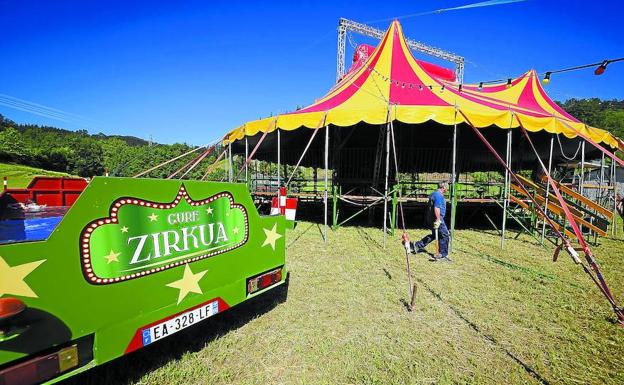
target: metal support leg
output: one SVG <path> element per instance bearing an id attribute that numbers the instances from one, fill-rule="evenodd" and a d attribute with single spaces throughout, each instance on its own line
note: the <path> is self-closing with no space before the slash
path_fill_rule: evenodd
<path id="1" fill-rule="evenodd" d="M 451 179 L 451 209 L 450 228 L 449 251 L 449 255 L 451 252 L 453 247 L 456 216 L 457 190 L 456 160 L 457 156 L 457 125 L 456 120 L 457 114 L 457 110 L 455 110 L 455 123 L 453 129 L 452 156 Z"/>
<path id="2" fill-rule="evenodd" d="M 585 141 L 582 142 L 581 151 L 581 168 L 579 182 L 580 183 L 579 187 L 579 191 L 581 195 L 584 195 L 584 179 L 585 159 Z"/>
<path id="3" fill-rule="evenodd" d="M 277 129 L 277 180 L 278 190 L 281 186 L 281 177 L 280 173 L 281 159 L 281 144 L 280 131 L 281 130 Z"/>
<path id="4" fill-rule="evenodd" d="M 509 196 L 510 188 L 511 176 L 508 170 L 505 170 L 505 192 L 502 222 L 501 233 L 501 243 L 500 241 L 501 248 L 504 248 L 506 225 L 507 210 L 509 202 Z M 506 160 L 508 167 L 511 168 L 511 151 L 512 131 L 513 130 L 509 129 L 507 135 Z"/>
<path id="5" fill-rule="evenodd" d="M 387 229 L 388 202 L 388 190 L 389 168 L 389 164 L 390 160 L 389 158 L 390 152 L 389 154 L 390 142 L 390 126 L 388 122 L 386 132 L 386 149 L 385 147 L 386 154 L 385 175 L 384 198 L 384 210 L 383 217 L 384 225 L 383 223 L 384 241 L 384 249 L 386 245 Z"/>
<path id="6" fill-rule="evenodd" d="M 548 170 L 549 175 L 551 174 L 552 170 L 553 147 L 554 145 L 554 136 L 551 136 L 549 157 Z M 544 213 L 546 217 L 548 214 L 549 192 L 550 192 L 550 183 L 546 182 L 546 192 L 544 208 Z M 541 234 L 541 243 L 543 246 L 544 242 L 546 225 L 546 218 L 543 218 L 543 222 Z"/>
<path id="7" fill-rule="evenodd" d="M 581 167 L 579 181 L 579 193 L 584 196 L 584 182 L 585 160 L 585 146 L 586 142 L 583 140 L 581 147 Z M 579 223 L 579 228 L 581 232 L 582 234 L 583 232 L 583 225 Z"/>
<path id="8" fill-rule="evenodd" d="M 249 177 L 248 168 L 248 164 L 246 161 L 245 166 L 245 182 L 248 187 L 249 187 Z M 246 135 L 245 140 L 245 159 L 248 159 L 248 139 Z"/>
<path id="9" fill-rule="evenodd" d="M 611 175 L 611 180 L 613 199 L 613 211 L 612 232 L 612 236 L 616 237 L 617 233 L 618 222 L 617 201 L 617 186 L 616 175 L 617 177 L 616 170 L 616 162 L 612 160 Z"/>
<path id="10" fill-rule="evenodd" d="M 391 235 L 395 235 L 396 222 L 397 216 L 396 217 L 397 207 L 397 188 L 400 188 L 400 185 L 398 185 L 393 189 L 392 198 L 392 205 L 391 226 Z"/>
<path id="11" fill-rule="evenodd" d="M 341 79 L 345 72 L 345 63 L 346 31 L 346 27 L 343 25 L 339 25 L 338 30 L 337 53 L 337 61 L 336 80 L 337 82 Z"/>
<path id="12" fill-rule="evenodd" d="M 324 184 L 324 241 L 327 242 L 327 237 L 328 233 L 327 229 L 328 225 L 327 223 L 328 215 L 328 182 L 328 156 L 329 134 L 329 128 L 328 124 L 325 128 L 325 149 L 324 160 L 325 167 Z"/>
<path id="13" fill-rule="evenodd" d="M 332 188 L 333 195 L 332 216 L 332 229 L 335 229 L 337 224 L 337 193 L 339 186 L 334 185 Z"/>
<path id="14" fill-rule="evenodd" d="M 600 174 L 599 187 L 597 195 L 597 199 L 596 199 L 599 204 L 604 205 L 604 196 L 603 192 L 604 178 L 605 157 L 605 153 L 602 153 L 600 165 Z"/>
<path id="15" fill-rule="evenodd" d="M 229 171 L 228 178 L 229 182 L 233 182 L 233 177 L 234 179 L 233 172 L 233 168 L 232 149 L 232 145 L 231 142 L 228 146 L 228 157 Z"/>
<path id="16" fill-rule="evenodd" d="M 226 161 L 226 157 L 228 157 L 228 148 L 226 147 L 224 148 L 223 167 L 224 174 L 222 179 L 222 181 L 228 178 L 229 173 L 228 170 L 228 163 L 230 163 Z"/>

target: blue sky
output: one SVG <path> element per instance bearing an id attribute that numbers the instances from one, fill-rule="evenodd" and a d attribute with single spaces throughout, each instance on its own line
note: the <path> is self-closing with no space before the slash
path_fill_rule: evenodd
<path id="1" fill-rule="evenodd" d="M 336 28 L 339 17 L 344 17 L 363 22 L 473 3 L 478 0 L 398 1 L 391 2 L 291 1 L 260 2 L 208 1 L 165 2 L 151 1 L 0 1 L 2 36 L 0 43 L 0 93 L 81 116 L 60 122 L 0 105 L 0 113 L 16 121 L 51 125 L 71 129 L 84 128 L 93 133 L 132 135 L 165 143 L 182 142 L 201 144 L 211 141 L 246 121 L 295 109 L 297 105 L 305 106 L 324 94 L 335 81 L 336 55 Z M 622 2 L 618 1 L 531 1 L 422 16 L 401 20 L 406 36 L 465 56 L 467 61 L 465 81 L 472 82 L 515 76 L 533 67 L 539 72 L 624 56 L 624 35 L 621 31 Z M 592 69 L 554 76 L 546 91 L 557 101 L 575 97 L 624 98 L 624 66 L 624 62 L 612 64 L 602 76 L 593 76 Z M 369 39 L 353 34 L 354 43 L 373 43 Z M 389 21 L 374 24 L 385 30 Z"/>

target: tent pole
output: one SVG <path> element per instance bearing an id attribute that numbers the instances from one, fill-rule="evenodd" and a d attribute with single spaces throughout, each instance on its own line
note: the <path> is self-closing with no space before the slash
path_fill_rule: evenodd
<path id="1" fill-rule="evenodd" d="M 229 173 L 228 178 L 229 182 L 232 182 L 233 180 L 233 167 L 232 150 L 232 146 L 231 142 L 228 146 L 228 157 L 229 169 Z"/>
<path id="2" fill-rule="evenodd" d="M 329 134 L 329 125 L 326 125 L 325 130 L 325 146 L 324 151 L 325 149 L 324 160 L 325 169 L 324 182 L 324 193 L 323 197 L 324 203 L 324 240 L 327 244 L 328 226 L 327 222 L 328 216 L 328 168 L 329 170 L 328 163 L 328 156 Z"/>
<path id="3" fill-rule="evenodd" d="M 277 179 L 278 191 L 281 186 L 281 177 L 280 173 L 281 159 L 281 142 L 280 131 L 281 130 L 277 129 Z"/>
<path id="4" fill-rule="evenodd" d="M 503 205 L 503 213 L 501 233 L 501 241 L 500 243 L 501 249 L 504 248 L 507 212 L 509 200 L 510 181 L 511 177 L 509 172 L 506 168 L 505 175 L 505 193 Z M 507 166 L 511 169 L 511 149 L 512 133 L 512 129 L 510 128 L 507 134 L 506 159 Z"/>
<path id="5" fill-rule="evenodd" d="M 600 174 L 599 187 L 597 197 L 597 203 L 602 204 L 604 200 L 603 190 L 604 178 L 604 167 L 605 159 L 604 154 L 603 152 L 601 156 L 600 169 Z"/>
<path id="6" fill-rule="evenodd" d="M 551 137 L 550 146 L 549 160 L 548 167 L 548 174 L 550 175 L 552 171 L 553 145 L 554 147 L 554 133 Z M 546 182 L 546 192 L 544 208 L 544 215 L 548 215 L 548 208 L 550 188 L 550 184 Z M 544 218 L 542 227 L 541 238 L 541 244 L 544 244 L 546 224 L 546 220 Z"/>
<path id="7" fill-rule="evenodd" d="M 451 184 L 451 213 L 450 228 L 449 253 L 452 251 L 452 248 L 454 237 L 456 214 L 457 196 L 457 181 L 456 168 L 457 146 L 457 108 L 455 108 L 455 121 L 453 131 L 452 156 Z"/>
<path id="8" fill-rule="evenodd" d="M 300 165 L 310 146 L 316 135 L 324 125 L 328 130 L 328 125 L 325 124 L 327 114 L 326 112 L 323 116 L 323 118 L 319 124 L 313 131 L 311 137 L 303 151 L 292 172 L 290 176 L 285 184 L 285 187 L 288 187 L 293 177 L 295 177 L 297 171 Z M 328 158 L 327 148 L 325 152 L 325 157 Z M 286 168 L 285 166 L 284 174 L 284 178 L 286 178 Z M 328 136 L 328 131 L 325 135 Z M 328 143 L 328 137 L 327 138 L 326 138 Z M 328 163 L 328 160 L 325 161 Z"/>
<path id="9" fill-rule="evenodd" d="M 387 123 L 386 136 L 386 150 L 385 176 L 384 199 L 384 209 L 383 218 L 384 222 L 383 226 L 384 238 L 384 249 L 386 246 L 387 229 L 388 201 L 388 189 L 389 167 L 389 158 L 390 136 L 390 123 Z"/>
<path id="10" fill-rule="evenodd" d="M 581 146 L 581 167 L 579 179 L 579 188 L 578 190 L 581 195 L 584 195 L 584 181 L 585 159 L 585 145 L 586 141 L 584 140 L 583 139 Z M 582 224 L 579 224 L 582 233 L 583 229 L 583 228 Z"/>
<path id="11" fill-rule="evenodd" d="M 579 191 L 581 195 L 584 195 L 584 179 L 585 159 L 585 141 L 582 142 L 581 151 L 581 168 L 579 182 Z"/>
<path id="12" fill-rule="evenodd" d="M 245 183 L 249 188 L 249 179 L 248 168 L 248 164 L 246 161 L 245 166 Z M 245 137 L 245 159 L 249 158 L 248 157 L 248 139 L 246 135 Z"/>
<path id="13" fill-rule="evenodd" d="M 612 236 L 616 236 L 617 232 L 618 219 L 617 206 L 617 198 L 616 167 L 616 162 L 612 161 L 611 174 L 611 180 L 613 199 L 614 205 L 613 209 L 612 232 Z"/>
<path id="14" fill-rule="evenodd" d="M 225 155 L 223 160 L 224 170 L 224 175 L 222 179 L 221 178 L 222 182 L 228 175 L 228 162 L 226 161 L 226 157 L 230 156 L 228 154 L 229 145 L 225 147 L 224 151 L 224 155 Z"/>

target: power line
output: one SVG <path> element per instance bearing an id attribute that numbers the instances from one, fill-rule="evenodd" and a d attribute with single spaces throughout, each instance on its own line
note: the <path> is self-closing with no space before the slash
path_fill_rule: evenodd
<path id="1" fill-rule="evenodd" d="M 438 14 L 450 11 L 490 6 L 501 5 L 512 3 L 523 2 L 527 0 L 489 0 L 480 2 L 468 4 L 460 6 L 448 8 L 444 8 L 436 10 L 404 15 L 388 18 L 375 20 L 371 21 L 367 21 L 366 23 L 377 23 L 386 21 L 390 21 L 398 19 L 405 19 L 415 17 L 428 15 L 433 14 Z"/>
<path id="2" fill-rule="evenodd" d="M 0 105 L 14 109 L 26 112 L 47 118 L 75 124 L 90 126 L 92 128 L 97 128 L 101 123 L 85 117 L 75 114 L 29 101 L 4 94 L 0 94 Z"/>
<path id="3" fill-rule="evenodd" d="M 1 105 L 18 110 L 30 113 L 44 117 L 63 121 L 69 123 L 69 121 L 62 116 L 57 114 L 35 108 L 30 107 L 30 106 L 14 102 L 10 100 L 5 100 L 0 98 L 0 105 Z"/>

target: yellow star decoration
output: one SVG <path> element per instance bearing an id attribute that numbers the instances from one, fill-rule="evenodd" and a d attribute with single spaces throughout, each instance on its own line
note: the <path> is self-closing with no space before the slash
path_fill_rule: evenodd
<path id="1" fill-rule="evenodd" d="M 129 229 L 128 228 L 127 226 L 123 226 L 121 229 L 122 234 L 123 233 L 127 233 Z"/>
<path id="2" fill-rule="evenodd" d="M 1 256 L 0 259 L 0 297 L 6 294 L 37 298 L 37 294 L 25 283 L 25 277 L 27 276 L 46 260 L 41 260 L 11 267 L 6 262 Z"/>
<path id="3" fill-rule="evenodd" d="M 262 246 L 263 247 L 267 245 L 271 245 L 272 249 L 275 250 L 276 242 L 276 240 L 282 237 L 282 235 L 277 232 L 276 229 L 277 224 L 274 224 L 272 229 L 263 229 L 265 233 L 266 237 L 266 238 Z"/>
<path id="4" fill-rule="evenodd" d="M 180 290 L 178 297 L 177 304 L 181 303 L 182 300 L 191 292 L 199 294 L 203 294 L 198 282 L 206 273 L 207 273 L 208 269 L 197 273 L 193 273 L 187 263 L 184 270 L 183 277 L 179 280 L 170 283 L 166 285 L 166 286 L 178 289 Z"/>
<path id="5" fill-rule="evenodd" d="M 212 215 L 213 213 L 213 209 L 212 207 L 208 207 L 206 210 L 207 214 Z"/>
<path id="6" fill-rule="evenodd" d="M 107 264 L 109 264 L 112 262 L 119 262 L 118 257 L 121 253 L 116 253 L 111 249 L 109 254 L 103 257 L 106 259 L 107 259 Z"/>
<path id="7" fill-rule="evenodd" d="M 154 213 L 153 213 L 149 216 L 147 217 L 151 220 L 149 221 L 156 221 L 158 217 L 159 216 Z"/>
<path id="8" fill-rule="evenodd" d="M 232 233 L 236 235 L 237 233 L 238 235 L 239 229 L 238 227 L 234 227 L 232 230 Z"/>

